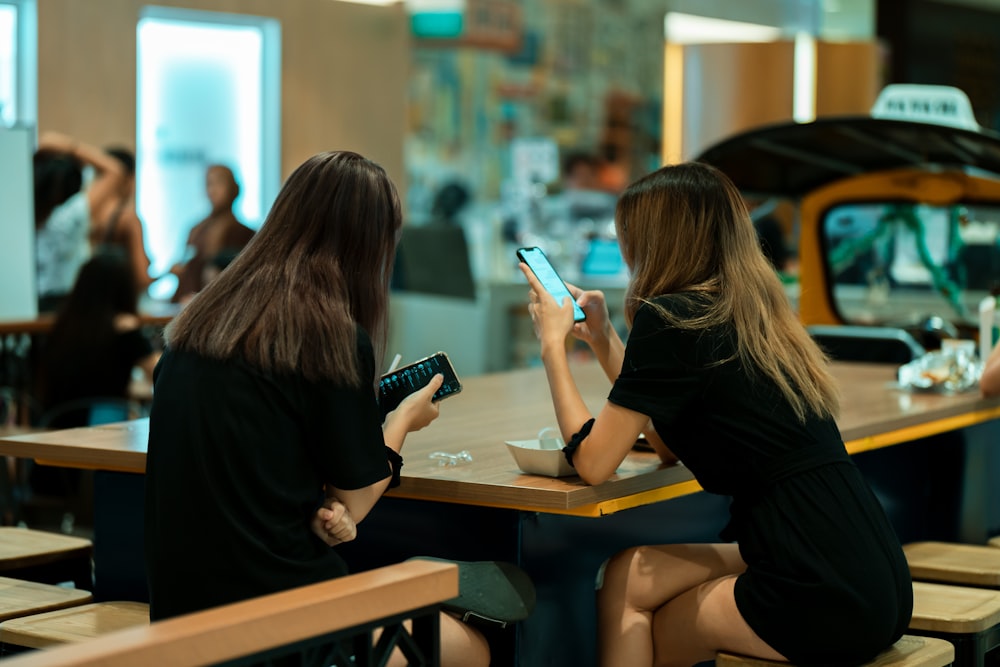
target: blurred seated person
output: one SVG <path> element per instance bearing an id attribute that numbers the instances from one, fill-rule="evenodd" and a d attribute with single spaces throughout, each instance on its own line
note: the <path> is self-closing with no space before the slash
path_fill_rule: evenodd
<path id="1" fill-rule="evenodd" d="M 148 288 L 152 281 L 149 272 L 151 262 L 145 248 L 144 227 L 137 213 L 135 205 L 135 155 L 131 150 L 121 147 L 111 147 L 106 149 L 107 153 L 119 161 L 126 173 L 116 197 L 110 198 L 94 215 L 94 225 L 91 231 L 91 245 L 96 249 L 105 245 L 119 246 L 124 249 L 131 263 L 137 292 L 141 294 Z"/>
<path id="2" fill-rule="evenodd" d="M 33 160 L 37 282 L 40 312 L 54 312 L 72 289 L 77 273 L 92 251 L 90 240 L 96 213 L 117 197 L 125 177 L 121 164 L 105 151 L 60 133 L 48 132 L 41 134 Z M 88 186 L 84 187 L 83 171 L 86 166 L 94 171 Z"/>
<path id="3" fill-rule="evenodd" d="M 140 368 L 150 382 L 159 355 L 143 332 L 137 310 L 137 297 L 131 265 L 124 251 L 116 247 L 101 249 L 83 265 L 72 290 L 58 312 L 51 331 L 44 337 L 36 375 L 36 393 L 41 409 L 41 425 L 50 428 L 69 428 L 137 417 L 129 411 L 129 388 L 134 368 Z M 91 499 L 85 491 L 88 475 L 79 470 L 33 464 L 30 469 L 24 510 L 29 522 L 39 521 L 44 524 L 54 519 L 44 511 L 55 511 L 54 520 L 62 519 L 63 530 L 70 531 L 74 521 L 90 524 L 92 510 Z"/>
<path id="4" fill-rule="evenodd" d="M 134 367 L 140 368 L 150 380 L 159 355 L 142 330 L 130 261 L 124 251 L 115 247 L 108 247 L 95 254 L 81 269 L 72 291 L 58 312 L 53 326 L 44 339 L 37 376 L 37 393 L 43 416 L 67 404 L 85 399 L 105 398 L 127 400 Z M 48 425 L 63 428 L 82 425 L 81 416 L 71 414 Z"/>
<path id="5" fill-rule="evenodd" d="M 561 180 L 559 191 L 548 197 L 542 204 L 542 214 L 550 225 L 554 222 L 567 222 L 571 224 L 586 220 L 597 223 L 613 221 L 617 197 L 603 190 L 600 178 L 601 161 L 593 154 L 583 151 L 572 151 L 564 157 L 561 169 Z"/>
<path id="6" fill-rule="evenodd" d="M 616 196 L 624 190 L 629 184 L 629 177 L 627 164 L 621 158 L 621 152 L 618 146 L 611 144 L 604 144 L 601 148 L 602 159 L 598 161 L 597 178 L 597 188 Z"/>
<path id="7" fill-rule="evenodd" d="M 178 276 L 178 287 L 172 299 L 174 303 L 184 303 L 204 287 L 203 269 L 210 260 L 223 250 L 241 251 L 254 235 L 254 231 L 239 221 L 233 211 L 233 206 L 240 193 L 240 188 L 231 169 L 221 164 L 215 164 L 208 167 L 206 173 L 206 194 L 211 207 L 210 214 L 191 229 L 186 244 L 188 261 L 174 266 L 170 271 Z"/>
<path id="8" fill-rule="evenodd" d="M 593 155 L 583 151 L 572 151 L 565 156 L 562 163 L 562 190 L 599 190 L 599 160 Z"/>
<path id="9" fill-rule="evenodd" d="M 460 183 L 451 182 L 444 185 L 435 195 L 431 211 L 431 220 L 423 225 L 406 225 L 401 228 L 392 277 L 393 290 L 416 292 L 469 299 L 475 299 L 475 288 L 467 239 L 459 218 L 460 213 L 471 199 L 468 189 Z"/>

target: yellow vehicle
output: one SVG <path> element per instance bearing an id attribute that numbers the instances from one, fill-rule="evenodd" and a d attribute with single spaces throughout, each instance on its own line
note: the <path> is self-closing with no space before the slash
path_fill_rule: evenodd
<path id="1" fill-rule="evenodd" d="M 800 319 L 832 357 L 849 361 L 906 363 L 941 344 L 945 337 L 978 338 L 978 305 L 1000 282 L 1000 134 L 929 123 L 866 116 L 764 127 L 727 139 L 698 157 L 728 173 L 748 199 L 777 198 L 793 202 L 788 243 L 798 256 L 796 295 Z M 970 428 L 945 432 L 928 429 L 913 430 L 907 447 L 866 452 L 852 457 L 889 513 L 896 531 L 904 541 L 932 540 L 981 542 L 1000 527 L 1000 505 L 994 481 L 1000 473 L 999 459 L 990 455 L 997 441 L 1000 422 L 993 421 Z M 911 398 L 900 392 L 900 402 Z"/>
<path id="2" fill-rule="evenodd" d="M 1000 290 L 1000 134 L 937 124 L 865 116 L 820 119 L 810 123 L 766 126 L 726 139 L 696 158 L 726 172 L 749 199 L 778 198 L 793 201 L 797 219 L 789 227 L 789 244 L 798 252 L 798 312 L 806 326 L 851 325 L 905 329 L 926 340 L 927 329 L 935 327 L 946 335 L 974 338 L 978 335 L 978 303 L 993 290 Z"/>

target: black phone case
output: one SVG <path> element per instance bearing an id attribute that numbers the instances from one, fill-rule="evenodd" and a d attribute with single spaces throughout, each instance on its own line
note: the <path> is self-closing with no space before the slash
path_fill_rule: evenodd
<path id="1" fill-rule="evenodd" d="M 407 396 L 425 386 L 435 374 L 440 373 L 444 376 L 444 384 L 435 392 L 434 400 L 440 400 L 460 392 L 462 385 L 446 353 L 440 352 L 424 358 L 385 374 L 379 380 L 379 405 L 383 417 L 396 408 Z"/>

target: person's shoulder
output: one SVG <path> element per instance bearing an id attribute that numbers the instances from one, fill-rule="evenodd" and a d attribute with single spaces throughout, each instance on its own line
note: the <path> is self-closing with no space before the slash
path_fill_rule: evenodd
<path id="1" fill-rule="evenodd" d="M 91 214 L 88 200 L 84 192 L 78 192 L 54 209 L 43 226 L 51 230 L 66 231 L 70 228 L 87 229 L 90 225 Z"/>
<path id="2" fill-rule="evenodd" d="M 78 217 L 84 215 L 89 215 L 90 211 L 89 204 L 85 191 L 81 191 L 72 195 L 64 202 L 55 208 L 52 214 L 53 216 L 60 215 Z"/>
<path id="3" fill-rule="evenodd" d="M 691 317 L 704 315 L 706 311 L 712 308 L 715 304 L 717 298 L 716 295 L 710 292 L 690 291 L 680 292 L 671 295 L 670 305 L 680 316 Z"/>
<path id="4" fill-rule="evenodd" d="M 681 292 L 677 293 L 661 294 L 645 300 L 638 312 L 645 310 L 649 313 L 666 312 L 681 319 L 695 315 L 704 308 L 705 304 L 703 298 L 691 293 Z"/>
<path id="5" fill-rule="evenodd" d="M 686 292 L 659 295 L 645 299 L 637 310 L 633 320 L 633 328 L 650 333 L 656 331 L 663 331 L 679 329 L 686 329 L 682 323 L 696 318 L 704 314 L 709 304 L 709 299 L 703 295 Z"/>

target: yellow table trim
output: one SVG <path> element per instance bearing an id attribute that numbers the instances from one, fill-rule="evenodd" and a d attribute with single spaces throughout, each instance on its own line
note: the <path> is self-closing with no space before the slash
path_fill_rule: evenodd
<path id="1" fill-rule="evenodd" d="M 978 410 L 917 425 L 898 429 L 881 434 L 856 439 L 845 443 L 848 453 L 854 454 L 886 447 L 968 427 L 1000 418 L 1000 406 L 993 408 Z"/>

